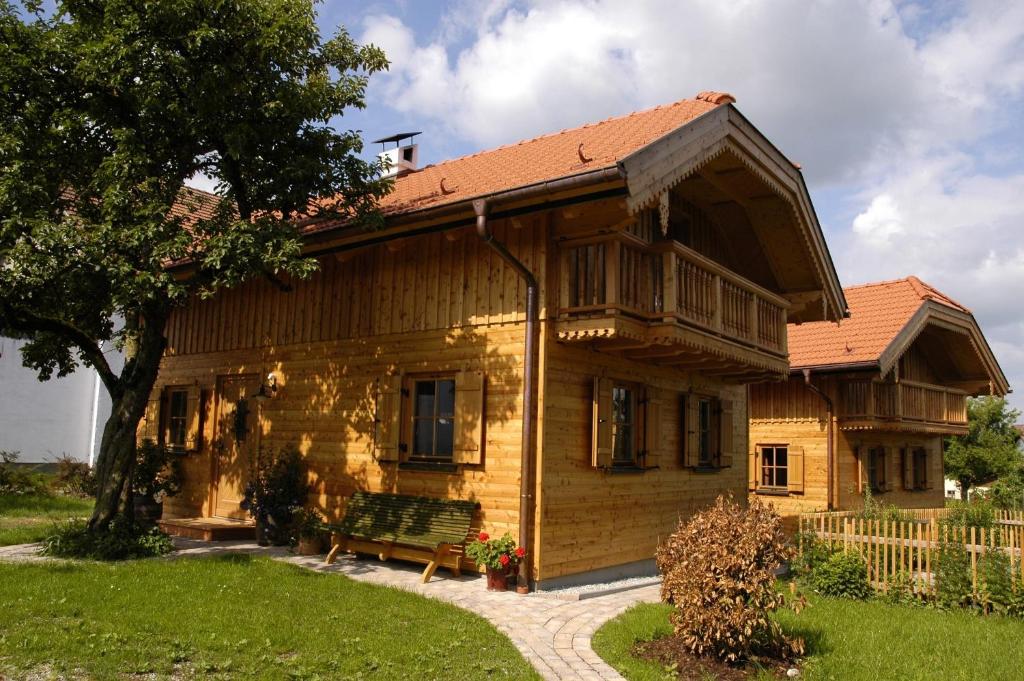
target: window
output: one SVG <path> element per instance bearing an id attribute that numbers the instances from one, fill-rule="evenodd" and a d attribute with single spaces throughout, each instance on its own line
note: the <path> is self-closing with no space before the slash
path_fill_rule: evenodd
<path id="1" fill-rule="evenodd" d="M 716 435 L 718 430 L 716 424 L 718 413 L 717 400 L 712 398 L 699 398 L 697 404 L 697 424 L 696 422 L 698 449 L 698 467 L 714 467 L 717 456 L 717 448 Z"/>
<path id="2" fill-rule="evenodd" d="M 912 457 L 913 485 L 914 489 L 919 490 L 927 489 L 928 485 L 927 478 L 927 453 L 925 449 L 920 447 L 912 449 Z"/>
<path id="3" fill-rule="evenodd" d="M 759 486 L 763 488 L 788 489 L 789 482 L 788 477 L 788 446 L 773 445 L 760 447 L 761 457 L 761 478 Z"/>
<path id="4" fill-rule="evenodd" d="M 419 461 L 449 463 L 453 461 L 454 441 L 455 381 L 454 376 L 430 379 L 418 379 L 413 382 L 412 397 L 413 406 L 412 431 L 412 448 L 410 459 Z"/>
<path id="5" fill-rule="evenodd" d="M 183 449 L 186 445 L 188 426 L 188 392 L 184 389 L 170 389 L 168 396 L 167 441 L 166 445 L 171 448 Z"/>
<path id="6" fill-rule="evenodd" d="M 868 459 L 867 463 L 868 475 L 868 482 L 872 492 L 884 492 L 887 488 L 885 458 L 885 451 L 884 447 L 873 447 L 868 450 Z"/>
<path id="7" fill-rule="evenodd" d="M 636 464 L 637 442 L 637 405 L 636 390 L 625 386 L 617 385 L 612 388 L 612 434 L 613 454 L 612 461 L 613 465 L 632 465 Z"/>

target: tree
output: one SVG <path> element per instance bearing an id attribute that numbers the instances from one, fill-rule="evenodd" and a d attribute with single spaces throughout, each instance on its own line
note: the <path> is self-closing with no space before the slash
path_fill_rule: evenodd
<path id="1" fill-rule="evenodd" d="M 991 396 L 968 399 L 968 421 L 969 431 L 967 435 L 949 438 L 944 456 L 946 474 L 960 483 L 962 497 L 966 500 L 970 487 L 990 483 L 1001 477 L 1009 475 L 1022 466 L 1021 453 L 1018 447 L 1020 435 L 1014 426 L 1021 413 L 1010 407 L 1004 398 Z"/>
<path id="2" fill-rule="evenodd" d="M 329 121 L 349 107 L 363 107 L 368 76 L 388 65 L 379 48 L 357 45 L 342 28 L 328 40 L 320 37 L 313 0 L 163 0 L 144 4 L 127 0 L 65 0 L 49 15 L 33 0 L 17 7 L 0 0 L 0 279 L 0 334 L 28 339 L 22 361 L 43 379 L 72 372 L 80 362 L 96 370 L 112 399 L 112 413 L 104 428 L 96 467 L 98 490 L 90 528 L 99 532 L 128 507 L 136 435 L 166 347 L 165 326 L 173 307 L 262 275 L 285 287 L 282 275 L 309 276 L 317 264 L 304 258 L 295 217 L 330 216 L 372 226 L 380 220 L 374 206 L 388 188 L 376 167 L 357 158 L 362 144 L 356 132 L 336 130 Z M 184 181 L 201 172 L 217 180 L 219 197 L 184 189 Z M 127 349 L 127 361 L 120 374 L 112 370 L 101 350 L 112 343 Z"/>

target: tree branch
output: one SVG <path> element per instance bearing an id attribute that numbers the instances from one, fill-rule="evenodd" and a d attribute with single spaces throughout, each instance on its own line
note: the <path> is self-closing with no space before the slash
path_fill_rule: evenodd
<path id="1" fill-rule="evenodd" d="M 120 390 L 119 376 L 113 372 L 99 344 L 87 334 L 72 324 L 63 320 L 47 317 L 23 310 L 17 309 L 5 303 L 2 317 L 11 328 L 24 333 L 40 332 L 51 333 L 64 337 L 80 350 L 88 362 L 97 372 L 112 397 L 116 396 Z"/>

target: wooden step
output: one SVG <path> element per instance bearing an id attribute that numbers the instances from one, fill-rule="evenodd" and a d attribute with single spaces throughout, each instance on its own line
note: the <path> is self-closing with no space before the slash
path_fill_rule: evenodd
<path id="1" fill-rule="evenodd" d="M 221 518 L 172 518 L 159 521 L 160 528 L 169 535 L 206 541 L 247 540 L 256 540 L 255 522 L 251 520 L 240 520 Z"/>

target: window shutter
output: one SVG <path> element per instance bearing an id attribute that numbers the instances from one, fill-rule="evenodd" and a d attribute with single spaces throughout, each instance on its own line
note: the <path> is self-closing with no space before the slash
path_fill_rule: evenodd
<path id="1" fill-rule="evenodd" d="M 804 453 L 802 447 L 789 447 L 787 451 L 787 469 L 788 491 L 792 493 L 804 493 Z"/>
<path id="2" fill-rule="evenodd" d="M 914 490 L 914 450 L 907 445 L 900 450 L 902 465 L 902 473 L 903 477 L 902 481 L 904 490 Z"/>
<path id="3" fill-rule="evenodd" d="M 186 427 L 185 449 L 188 451 L 198 451 L 201 447 L 201 388 L 197 385 L 193 385 L 188 387 L 187 396 Z"/>
<path id="4" fill-rule="evenodd" d="M 163 399 L 165 391 L 161 388 L 156 390 L 150 395 L 143 420 L 141 423 L 138 431 L 140 440 L 144 440 L 148 439 L 158 443 L 161 441 L 161 418 L 163 410 Z"/>
<path id="5" fill-rule="evenodd" d="M 599 468 L 610 467 L 612 463 L 612 382 L 605 378 L 595 378 L 593 392 L 592 427 L 592 465 Z"/>
<path id="6" fill-rule="evenodd" d="M 888 491 L 892 491 L 895 487 L 896 470 L 898 470 L 895 458 L 895 451 L 890 447 L 884 447 L 884 465 L 886 478 L 884 490 Z"/>
<path id="7" fill-rule="evenodd" d="M 478 464 L 482 463 L 483 445 L 483 427 L 485 418 L 484 405 L 484 374 L 479 371 L 460 371 L 455 378 L 455 425 L 453 463 Z"/>
<path id="8" fill-rule="evenodd" d="M 718 448 L 716 459 L 716 466 L 724 468 L 731 467 L 733 463 L 734 453 L 734 444 L 735 440 L 734 433 L 733 402 L 730 400 L 719 400 L 720 408 Z"/>
<path id="9" fill-rule="evenodd" d="M 683 462 L 685 467 L 697 468 L 699 461 L 699 441 L 698 432 L 699 422 L 697 400 L 692 394 L 684 394 L 682 399 L 683 421 L 683 431 L 682 435 L 683 445 Z"/>
<path id="10" fill-rule="evenodd" d="M 752 491 L 756 490 L 760 476 L 760 451 L 758 447 L 753 447 L 748 454 L 748 491 Z"/>
<path id="11" fill-rule="evenodd" d="M 374 455 L 377 461 L 399 461 L 399 453 L 402 375 L 385 375 L 378 379 L 375 420 L 374 447 Z"/>
<path id="12" fill-rule="evenodd" d="M 650 469 L 659 465 L 659 454 L 662 447 L 661 440 L 661 428 L 660 415 L 661 405 L 660 401 L 648 397 L 645 402 L 644 419 L 644 447 L 645 453 L 644 466 Z"/>

